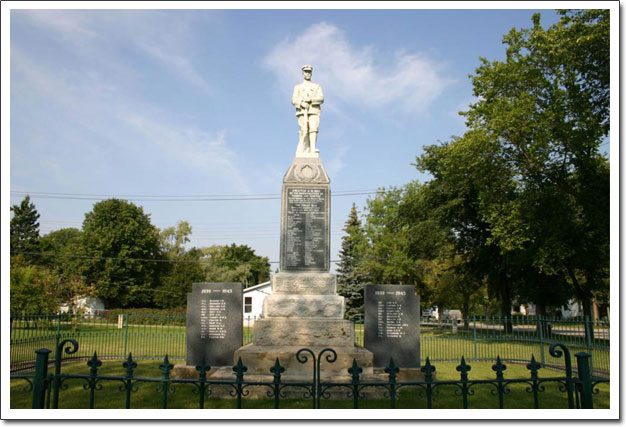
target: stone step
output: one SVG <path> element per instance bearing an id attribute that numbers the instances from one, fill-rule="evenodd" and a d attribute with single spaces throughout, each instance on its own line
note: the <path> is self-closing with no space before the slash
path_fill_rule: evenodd
<path id="1" fill-rule="evenodd" d="M 335 319 L 310 319 L 288 318 L 265 318 L 255 321 L 252 340 L 256 345 L 269 346 L 322 346 L 326 347 L 339 346 L 354 346 L 354 327 L 351 321 Z"/>
<path id="2" fill-rule="evenodd" d="M 237 350 L 234 355 L 235 361 L 241 357 L 243 363 L 248 369 L 246 375 L 270 375 L 269 369 L 274 366 L 276 358 L 285 369 L 283 377 L 286 381 L 310 381 L 312 377 L 313 365 L 313 356 L 307 352 L 301 353 L 300 360 L 307 361 L 301 364 L 296 357 L 297 352 L 303 348 L 302 346 L 263 346 L 255 344 L 249 344 Z M 344 379 L 349 379 L 348 369 L 352 366 L 354 358 L 363 370 L 363 374 L 371 376 L 374 372 L 373 365 L 373 354 L 364 348 L 355 346 L 329 346 L 307 346 L 317 356 L 324 349 L 330 347 L 338 354 L 335 361 L 331 363 L 333 353 L 325 352 L 320 363 L 321 380 Z"/>
<path id="3" fill-rule="evenodd" d="M 337 295 L 302 295 L 280 294 L 274 294 L 265 298 L 263 305 L 263 315 L 266 317 L 285 317 L 343 319 L 344 309 L 344 298 Z"/>
<path id="4" fill-rule="evenodd" d="M 336 275 L 328 273 L 290 273 L 282 272 L 275 274 L 272 278 L 272 289 L 273 293 L 304 294 L 312 294 L 335 295 L 337 288 Z"/>

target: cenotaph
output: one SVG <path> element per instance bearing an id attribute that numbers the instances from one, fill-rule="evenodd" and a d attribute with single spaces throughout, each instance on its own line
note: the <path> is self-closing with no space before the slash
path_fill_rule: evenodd
<path id="1" fill-rule="evenodd" d="M 297 350 L 308 348 L 317 353 L 325 348 L 333 348 L 337 353 L 337 360 L 331 364 L 325 364 L 322 370 L 322 379 L 348 377 L 347 369 L 352 365 L 354 358 L 363 369 L 363 375 L 373 375 L 373 353 L 355 345 L 354 328 L 352 322 L 344 319 L 344 298 L 338 295 L 336 276 L 330 273 L 330 180 L 325 170 L 316 145 L 321 105 L 324 101 L 321 86 L 311 82 L 312 66 L 306 65 L 302 68 L 304 81 L 294 88 L 292 100 L 300 128 L 299 139 L 295 158 L 283 178 L 282 196 L 280 246 L 280 271 L 272 277 L 272 294 L 264 299 L 263 318 L 255 322 L 251 342 L 235 351 L 234 363 L 241 357 L 249 375 L 268 375 L 277 358 L 285 368 L 284 379 L 310 381 L 311 366 L 296 361 Z"/>

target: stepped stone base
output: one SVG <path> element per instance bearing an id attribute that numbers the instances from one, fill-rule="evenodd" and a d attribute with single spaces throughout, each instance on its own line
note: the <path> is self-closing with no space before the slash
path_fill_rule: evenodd
<path id="1" fill-rule="evenodd" d="M 288 317 L 311 318 L 339 319 L 343 319 L 344 303 L 344 298 L 337 295 L 315 295 L 281 294 L 274 294 L 265 298 L 263 305 L 263 312 L 266 317 Z"/>
<path id="2" fill-rule="evenodd" d="M 254 325 L 252 343 L 261 346 L 298 346 L 303 347 L 318 346 L 323 348 L 330 347 L 345 347 L 354 346 L 354 327 L 351 321 L 334 319 L 310 319 L 288 318 L 267 318 L 257 320 Z"/>
<path id="3" fill-rule="evenodd" d="M 286 381 L 311 381 L 313 368 L 313 361 L 310 353 L 301 353 L 301 361 L 305 355 L 309 360 L 305 363 L 300 363 L 296 358 L 296 354 L 303 346 L 262 346 L 255 343 L 244 346 L 235 352 L 235 361 L 241 357 L 243 363 L 248 369 L 247 374 L 254 375 L 271 375 L 270 370 L 274 365 L 277 358 L 285 370 L 282 378 Z M 321 370 L 322 380 L 343 381 L 350 381 L 348 370 L 356 359 L 364 374 L 373 375 L 373 354 L 364 348 L 353 346 L 307 346 L 316 355 L 325 348 L 331 347 L 337 354 L 337 358 L 333 364 L 326 360 L 327 355 L 333 355 L 328 352 L 322 355 Z"/>
<path id="4" fill-rule="evenodd" d="M 274 294 L 308 294 L 331 295 L 335 295 L 337 286 L 336 279 L 336 275 L 329 273 L 291 273 L 281 272 L 272 276 L 272 290 Z"/>
<path id="5" fill-rule="evenodd" d="M 388 377 L 383 368 L 374 368 L 373 371 L 364 372 L 360 377 L 360 383 L 372 382 L 384 384 L 388 383 Z M 423 373 L 417 368 L 401 368 L 396 377 L 397 383 L 419 381 L 424 379 Z M 181 365 L 176 365 L 171 373 L 171 379 L 198 379 L 198 373 L 194 366 Z M 312 383 L 312 377 L 311 358 L 305 365 L 305 372 L 299 376 L 293 376 L 281 375 L 281 383 Z M 235 376 L 231 366 L 212 368 L 207 374 L 207 380 L 234 380 Z M 281 399 L 310 399 L 310 396 L 305 396 L 306 392 L 304 388 L 295 385 L 290 387 L 281 388 Z M 365 387 L 361 389 L 362 399 L 389 399 L 384 393 L 388 391 L 386 387 L 380 386 L 376 387 Z M 248 386 L 244 389 L 249 393 L 243 399 L 268 399 L 269 386 Z M 234 389 L 229 385 L 211 385 L 210 398 L 235 398 L 231 393 Z M 334 387 L 328 391 L 328 398 L 334 400 L 352 400 L 351 389 L 344 387 Z M 250 374 L 249 370 L 244 377 L 246 382 L 264 382 L 269 383 L 273 382 L 273 374 Z M 321 381 L 331 381 L 335 383 L 350 383 L 352 378 L 348 375 L 335 375 L 329 380 L 323 373 Z M 398 396 L 415 388 L 413 387 L 405 387 L 397 391 Z M 322 372 L 330 367 L 329 363 L 322 361 Z M 335 364 L 339 363 L 339 351 L 338 358 Z"/>

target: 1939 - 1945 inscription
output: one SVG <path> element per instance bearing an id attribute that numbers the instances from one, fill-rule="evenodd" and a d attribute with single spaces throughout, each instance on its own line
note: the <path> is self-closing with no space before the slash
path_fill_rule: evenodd
<path id="1" fill-rule="evenodd" d="M 329 266 L 327 256 L 329 243 L 328 238 L 328 187 L 307 187 L 286 187 L 285 214 L 283 221 L 283 229 L 282 268 L 286 270 L 307 271 L 327 271 Z"/>
<path id="2" fill-rule="evenodd" d="M 374 366 L 381 367 L 387 366 L 391 356 L 398 367 L 420 367 L 420 329 L 419 296 L 415 292 L 415 287 L 408 285 L 366 285 L 364 289 L 365 317 L 364 334 L 364 346 L 374 354 Z"/>
<path id="3" fill-rule="evenodd" d="M 242 311 L 242 285 L 238 283 L 193 283 L 192 293 L 188 293 L 187 304 L 187 365 L 197 366 L 201 364 L 204 357 L 206 364 L 212 366 L 228 366 L 232 364 L 234 351 L 242 345 L 243 332 Z"/>

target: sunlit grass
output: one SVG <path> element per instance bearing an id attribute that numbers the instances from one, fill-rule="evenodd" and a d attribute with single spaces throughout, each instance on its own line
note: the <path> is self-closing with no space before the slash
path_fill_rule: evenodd
<path id="1" fill-rule="evenodd" d="M 86 381 L 79 379 L 67 379 L 64 384 L 68 387 L 60 392 L 59 408 L 89 408 L 89 391 L 82 388 Z M 95 408 L 124 408 L 126 395 L 118 388 L 123 384 L 119 381 L 101 380 L 102 389 L 95 392 Z M 162 407 L 163 395 L 156 390 L 160 383 L 138 383 L 137 391 L 132 393 L 131 408 L 157 409 Z M 199 396 L 193 393 L 195 386 L 188 384 L 173 384 L 174 392 L 168 395 L 168 408 L 195 409 L 199 407 Z M 498 396 L 492 393 L 493 385 L 473 385 L 474 394 L 468 397 L 468 408 L 498 409 Z M 508 387 L 511 391 L 504 396 L 504 408 L 533 408 L 533 395 L 527 391 L 528 384 L 516 384 Z M 568 408 L 566 393 L 559 391 L 557 383 L 545 383 L 545 390 L 539 394 L 540 408 Z M 433 397 L 433 407 L 437 409 L 462 408 L 462 398 L 454 393 L 458 388 L 452 385 L 438 386 L 438 391 Z M 414 388 L 403 388 L 400 392 L 396 408 L 426 408 L 426 398 L 424 393 Z M 32 394 L 24 392 L 25 380 L 11 380 L 11 408 L 30 408 L 32 401 Z M 135 377 L 161 378 L 162 372 L 158 369 L 159 361 L 140 361 L 134 373 Z M 471 363 L 470 380 L 487 379 L 495 379 L 495 374 L 491 368 L 492 364 L 484 362 Z M 436 364 L 436 380 L 459 380 L 459 374 L 456 370 L 457 363 L 442 362 Z M 122 366 L 122 361 L 104 361 L 98 372 L 100 376 L 108 375 L 123 376 L 125 372 Z M 521 378 L 530 379 L 530 373 L 523 364 L 508 364 L 504 374 L 506 379 Z M 600 384 L 597 388 L 600 392 L 594 396 L 594 408 L 609 408 L 609 384 Z M 235 399 L 214 398 L 206 398 L 205 409 L 235 408 Z M 280 408 L 312 408 L 311 399 L 285 399 L 280 401 Z M 89 374 L 89 368 L 84 361 L 64 365 L 61 372 L 71 374 Z M 243 408 L 273 408 L 273 400 L 267 399 L 244 399 Z M 390 399 L 373 400 L 361 399 L 359 408 L 390 408 Z M 321 404 L 322 408 L 352 408 L 352 398 L 343 400 L 323 400 Z M 556 377 L 563 377 L 563 372 L 543 368 L 539 370 L 539 378 Z M 172 363 L 183 363 L 173 359 Z"/>

